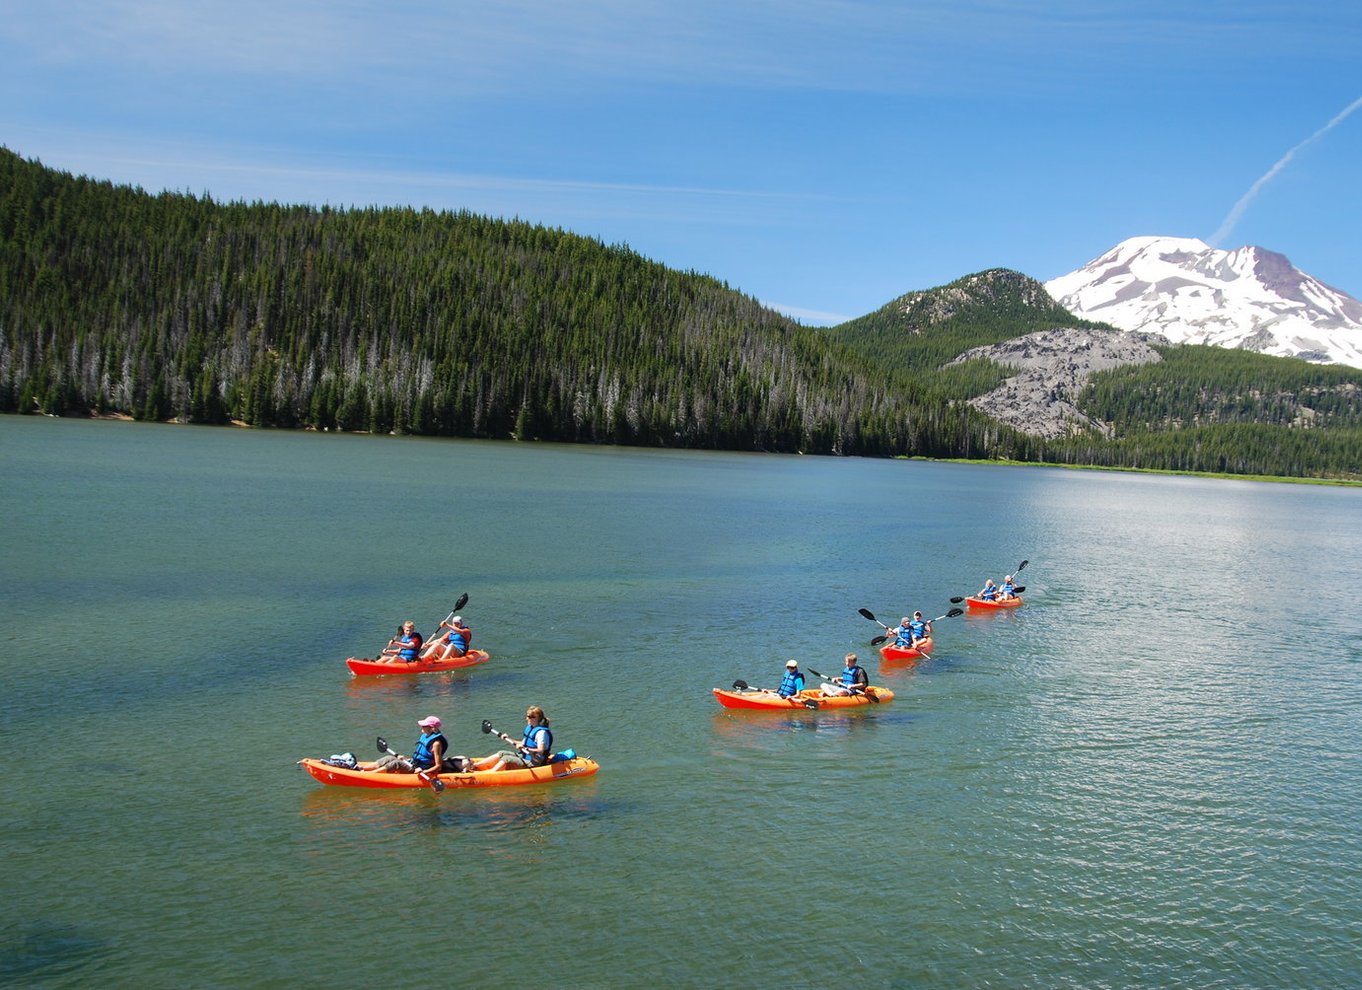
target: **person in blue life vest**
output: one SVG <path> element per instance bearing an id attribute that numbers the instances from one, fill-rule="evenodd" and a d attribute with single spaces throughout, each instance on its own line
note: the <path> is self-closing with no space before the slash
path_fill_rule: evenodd
<path id="1" fill-rule="evenodd" d="M 844 659 L 844 668 L 837 683 L 822 683 L 822 693 L 827 696 L 845 696 L 853 694 L 864 694 L 869 685 L 867 673 L 863 667 L 859 665 L 857 655 L 849 652 Z"/>
<path id="2" fill-rule="evenodd" d="M 432 660 L 441 660 L 462 657 L 467 653 L 471 643 L 471 629 L 464 624 L 460 616 L 454 615 L 450 620 L 441 622 L 439 628 L 450 630 L 442 637 L 437 633 L 423 659 Z"/>
<path id="3" fill-rule="evenodd" d="M 1015 587 L 1013 580 L 1013 575 L 1006 575 L 1001 585 L 998 590 L 998 597 L 1000 601 L 1012 600 L 1016 598 Z"/>
<path id="4" fill-rule="evenodd" d="M 782 698 L 793 697 L 805 688 L 805 677 L 798 669 L 798 662 L 794 659 L 789 659 L 785 665 L 785 672 L 775 693 Z"/>
<path id="5" fill-rule="evenodd" d="M 907 630 L 911 638 L 911 647 L 917 647 L 932 636 L 932 626 L 930 621 L 924 619 L 921 610 L 916 610 L 913 615 L 912 621 L 908 623 Z"/>
<path id="6" fill-rule="evenodd" d="M 525 716 L 527 724 L 522 739 L 518 741 L 503 733 L 498 733 L 499 738 L 513 746 L 514 750 L 502 750 L 484 757 L 468 761 L 469 769 L 476 771 L 496 771 L 540 766 L 549 762 L 553 751 L 553 736 L 549 727 L 550 721 L 540 706 L 530 705 Z"/>
<path id="7" fill-rule="evenodd" d="M 420 633 L 416 631 L 413 620 L 405 620 L 402 625 L 398 635 L 392 638 L 376 661 L 386 663 L 412 663 L 419 659 L 424 640 Z"/>
<path id="8" fill-rule="evenodd" d="M 904 616 L 898 626 L 888 630 L 888 635 L 893 638 L 893 646 L 902 649 L 908 649 L 916 647 L 918 642 L 929 634 L 930 624 L 921 621 L 921 613 L 916 611 L 915 618 Z"/>
<path id="9" fill-rule="evenodd" d="M 998 597 L 999 590 L 992 578 L 986 580 L 984 587 L 974 596 L 984 601 L 993 601 Z"/>
<path id="10" fill-rule="evenodd" d="M 420 733 L 411 757 L 388 754 L 382 757 L 368 770 L 395 773 L 414 773 L 421 771 L 439 773 L 444 767 L 444 759 L 448 746 L 447 740 L 441 731 L 441 719 L 432 715 L 417 721 Z"/>

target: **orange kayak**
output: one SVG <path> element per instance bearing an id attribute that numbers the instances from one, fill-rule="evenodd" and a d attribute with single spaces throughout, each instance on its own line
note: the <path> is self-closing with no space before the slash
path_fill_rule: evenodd
<path id="1" fill-rule="evenodd" d="M 805 689 L 792 698 L 783 698 L 772 692 L 757 690 L 731 690 L 714 688 L 713 692 L 717 701 L 725 708 L 756 710 L 809 710 L 808 702 L 812 702 L 817 709 L 836 709 L 858 707 L 876 703 L 864 695 L 824 696 L 819 689 Z M 866 689 L 879 702 L 893 701 L 894 692 L 886 688 L 872 686 Z"/>
<path id="2" fill-rule="evenodd" d="M 880 649 L 881 656 L 885 661 L 896 660 L 918 659 L 928 656 L 934 646 L 932 638 L 928 637 L 921 641 L 919 647 L 901 647 L 888 643 L 884 644 Z"/>
<path id="3" fill-rule="evenodd" d="M 967 607 L 977 609 L 1003 609 L 1019 607 L 1024 603 L 1019 596 L 1008 600 L 985 600 L 974 597 L 969 597 L 965 599 Z"/>
<path id="4" fill-rule="evenodd" d="M 521 785 L 551 782 L 593 775 L 599 770 L 599 764 L 586 757 L 576 757 L 537 767 L 463 773 L 448 772 L 438 775 L 438 779 L 450 788 Z M 317 759 L 308 758 L 299 762 L 310 775 L 325 785 L 383 789 L 428 788 L 428 783 L 420 775 L 413 773 L 368 772 L 330 766 Z M 373 767 L 374 763 L 360 763 L 361 767 Z"/>
<path id="5" fill-rule="evenodd" d="M 358 676 L 409 674 L 453 670 L 471 667 L 485 662 L 491 658 L 487 652 L 479 650 L 468 650 L 463 657 L 454 657 L 444 660 L 419 660 L 411 662 L 379 662 L 375 660 L 362 658 L 347 658 L 346 663 L 352 673 Z"/>

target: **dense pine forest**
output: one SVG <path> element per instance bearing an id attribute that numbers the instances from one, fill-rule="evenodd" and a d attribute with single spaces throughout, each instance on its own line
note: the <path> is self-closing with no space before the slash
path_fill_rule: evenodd
<path id="1" fill-rule="evenodd" d="M 523 222 L 404 208 L 342 210 L 158 194 L 59 172 L 0 148 L 0 412 L 123 416 L 149 420 L 429 435 L 880 456 L 915 455 L 1346 479 L 1362 479 L 1362 371 L 1211 348 L 1161 347 L 1163 362 L 1098 374 L 1079 400 L 1084 412 L 1114 426 L 1111 440 L 1092 434 L 1045 442 L 996 423 L 962 401 L 997 386 L 1010 372 L 986 360 L 940 368 L 965 350 L 1043 329 L 1087 326 L 1056 305 L 1037 281 L 999 269 L 901 297 L 867 316 L 827 331 L 804 327 L 707 275 L 670 270 L 623 247 Z"/>
<path id="2" fill-rule="evenodd" d="M 883 367 L 865 368 L 842 348 L 708 276 L 666 269 L 625 248 L 538 226 L 455 213 L 393 209 L 338 210 L 259 203 L 225 203 L 173 192 L 158 195 L 57 172 L 0 149 L 0 411 L 62 415 L 121 414 L 139 419 L 475 437 L 870 455 L 1027 456 L 1029 441 Z"/>

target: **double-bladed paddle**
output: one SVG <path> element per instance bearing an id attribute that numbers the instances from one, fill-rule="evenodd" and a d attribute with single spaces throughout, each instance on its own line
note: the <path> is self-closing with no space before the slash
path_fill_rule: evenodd
<path id="1" fill-rule="evenodd" d="M 865 696 L 873 703 L 880 704 L 880 700 L 868 684 L 863 687 L 859 685 L 850 685 L 837 681 L 822 674 L 809 666 L 810 672 L 824 681 L 847 691 L 851 694 L 860 694 Z"/>
<path id="2" fill-rule="evenodd" d="M 794 703 L 800 704 L 804 707 L 810 710 L 817 710 L 819 707 L 818 703 L 812 699 L 801 697 L 798 695 L 792 695 L 787 699 Z M 734 681 L 733 686 L 733 690 L 744 691 L 754 691 L 771 694 L 777 693 L 768 689 L 762 688 L 751 687 L 744 681 L 739 679 Z"/>
<path id="3" fill-rule="evenodd" d="M 947 618 L 956 617 L 963 614 L 963 609 L 957 608 L 951 608 L 947 613 L 927 621 L 931 623 Z M 887 641 L 889 637 L 885 635 L 873 637 L 870 642 L 872 646 L 877 646 L 881 645 Z"/>
<path id="4" fill-rule="evenodd" d="M 446 784 L 437 777 L 432 777 L 422 770 L 414 768 L 416 774 L 434 790 L 437 794 L 442 792 L 445 788 Z M 400 755 L 391 749 L 383 737 L 377 737 L 377 748 L 379 752 L 401 758 Z"/>
<path id="5" fill-rule="evenodd" d="M 437 627 L 437 631 L 442 628 L 467 604 L 469 596 L 466 592 L 459 597 L 451 610 Z M 421 659 L 430 659 L 434 657 L 435 647 L 439 641 L 437 637 L 424 647 Z M 443 659 L 443 653 L 439 659 Z"/>

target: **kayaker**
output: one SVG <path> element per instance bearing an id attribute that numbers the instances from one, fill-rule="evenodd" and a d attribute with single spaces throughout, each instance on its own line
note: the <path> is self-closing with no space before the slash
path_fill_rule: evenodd
<path id="1" fill-rule="evenodd" d="M 924 620 L 921 610 L 914 611 L 913 620 L 908 625 L 908 631 L 911 637 L 911 646 L 916 647 L 932 635 L 932 627 L 930 621 Z"/>
<path id="2" fill-rule="evenodd" d="M 999 589 L 998 600 L 1010 600 L 1016 597 L 1015 590 L 1015 586 L 1013 583 L 1013 575 L 1007 575 Z"/>
<path id="3" fill-rule="evenodd" d="M 857 655 L 849 652 L 844 659 L 844 668 L 841 674 L 840 683 L 823 682 L 822 693 L 828 696 L 844 696 L 856 693 L 864 693 L 868 685 L 868 675 L 863 667 L 859 665 Z"/>
<path id="4" fill-rule="evenodd" d="M 402 623 L 399 635 L 392 638 L 380 657 L 376 658 L 377 662 L 392 663 L 404 662 L 409 663 L 415 662 L 419 659 L 424 640 L 420 633 L 416 631 L 413 620 L 407 620 Z"/>
<path id="5" fill-rule="evenodd" d="M 502 750 L 471 762 L 474 771 L 495 771 L 540 766 L 548 762 L 552 754 L 553 736 L 549 727 L 550 721 L 540 706 L 532 705 L 527 709 L 525 717 L 527 724 L 521 741 L 516 741 L 504 733 L 496 733 L 502 740 L 514 746 L 515 750 Z"/>
<path id="6" fill-rule="evenodd" d="M 798 661 L 792 658 L 786 662 L 786 669 L 781 682 L 776 691 L 777 695 L 783 698 L 788 698 L 798 694 L 805 686 L 805 677 L 798 669 Z"/>
<path id="7" fill-rule="evenodd" d="M 442 768 L 448 743 L 441 731 L 442 721 L 437 717 L 432 715 L 419 720 L 417 724 L 421 731 L 411 757 L 389 754 L 382 757 L 368 770 L 395 773 L 414 773 L 420 771 Z"/>
<path id="8" fill-rule="evenodd" d="M 987 579 L 983 588 L 974 596 L 985 601 L 992 601 L 996 599 L 999 590 L 992 579 Z"/>
<path id="9" fill-rule="evenodd" d="M 915 647 L 916 643 L 913 633 L 913 621 L 909 616 L 904 616 L 899 625 L 888 631 L 894 639 L 893 645 L 898 648 L 907 649 Z"/>
<path id="10" fill-rule="evenodd" d="M 466 654 L 471 642 L 471 629 L 464 624 L 460 616 L 455 615 L 448 622 L 442 621 L 439 628 L 450 630 L 445 636 L 441 637 L 437 634 L 424 658 L 431 660 L 440 660 L 461 657 Z"/>

